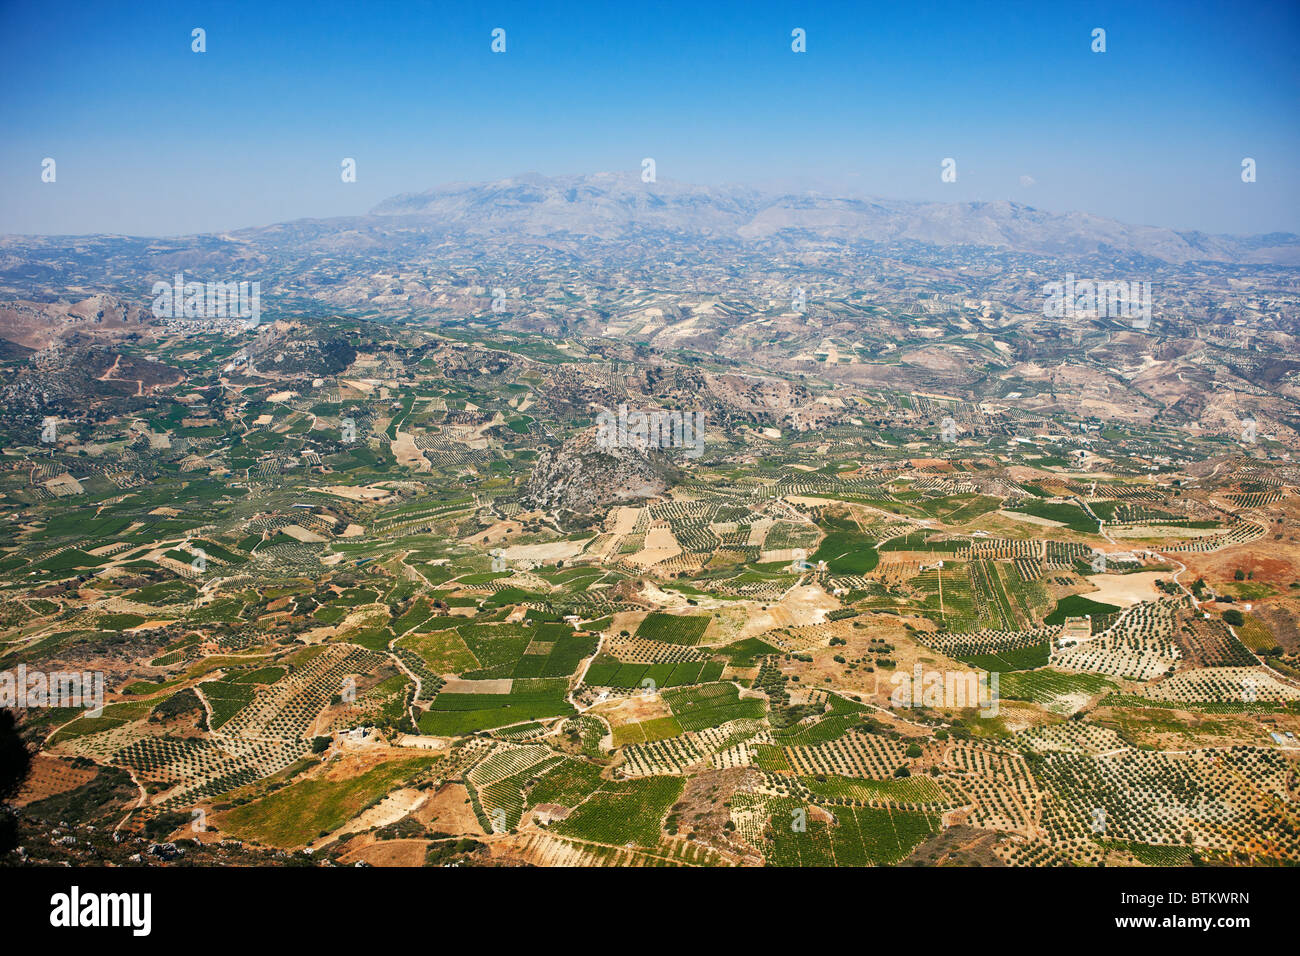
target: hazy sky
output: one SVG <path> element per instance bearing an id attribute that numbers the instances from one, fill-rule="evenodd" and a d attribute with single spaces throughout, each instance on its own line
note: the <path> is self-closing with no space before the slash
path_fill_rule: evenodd
<path id="1" fill-rule="evenodd" d="M 639 168 L 642 157 L 655 158 L 659 177 L 691 182 L 787 184 L 889 197 L 939 200 L 1012 199 L 1055 211 L 1080 210 L 1129 222 L 1220 232 L 1300 231 L 1300 3 L 1200 3 L 817 3 L 654 4 L 641 0 L 601 3 L 222 2 L 39 4 L 0 0 L 0 68 L 6 76 L 0 119 L 0 232 L 160 235 L 223 230 L 293 219 L 362 213 L 390 194 L 535 171 L 550 175 Z M 940 163 L 947 156 L 957 161 L 957 182 L 942 183 Z M 1242 158 L 1257 160 L 1257 182 L 1241 182 Z M 491 53 L 491 30 L 506 29 L 506 53 Z M 355 157 L 357 182 L 341 182 L 340 162 Z M 190 51 L 194 27 L 206 29 L 207 53 Z M 807 53 L 791 52 L 791 30 L 806 30 Z M 1106 29 L 1106 53 L 1092 53 L 1092 30 Z M 56 160 L 56 182 L 41 182 L 44 158 Z"/>

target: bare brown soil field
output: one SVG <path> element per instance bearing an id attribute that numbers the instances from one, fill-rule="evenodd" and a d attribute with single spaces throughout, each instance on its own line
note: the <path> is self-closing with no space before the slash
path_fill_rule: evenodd
<path id="1" fill-rule="evenodd" d="M 455 678 L 449 678 L 441 690 L 445 693 L 458 694 L 509 694 L 513 685 L 513 680 L 508 678 L 502 679 L 485 679 L 479 680 Z"/>
<path id="2" fill-rule="evenodd" d="M 943 830 L 919 844 L 901 865 L 908 866 L 984 866 L 1001 867 L 1007 865 L 992 852 L 992 847 L 1002 837 L 998 833 L 959 824 Z"/>
<path id="3" fill-rule="evenodd" d="M 868 619 L 866 628 L 849 627 L 840 631 L 847 644 L 814 648 L 802 653 L 812 657 L 811 663 L 793 658 L 779 660 L 779 666 L 783 674 L 798 677 L 798 684 L 807 689 L 814 689 L 829 686 L 858 693 L 880 706 L 887 707 L 894 688 L 890 676 L 898 670 L 910 672 L 918 661 L 928 668 L 966 670 L 967 665 L 955 661 L 915 640 L 897 617 L 878 615 Z M 878 659 L 889 659 L 893 664 L 882 667 L 875 664 Z M 860 661 L 859 665 L 851 671 L 847 664 Z M 847 662 L 842 664 L 833 659 L 838 655 Z"/>
<path id="4" fill-rule="evenodd" d="M 1121 607 L 1128 607 L 1140 601 L 1157 601 L 1162 593 L 1155 586 L 1156 580 L 1170 580 L 1171 575 L 1164 572 L 1135 572 L 1128 574 L 1101 574 L 1089 576 L 1086 580 L 1098 590 L 1083 593 L 1091 600 Z"/>
<path id="5" fill-rule="evenodd" d="M 782 597 L 781 601 L 767 606 L 766 610 L 759 608 L 751 614 L 737 636 L 738 639 L 760 636 L 767 631 L 780 627 L 798 627 L 822 623 L 829 612 L 838 608 L 841 603 L 817 585 L 806 585 L 793 589 Z"/>
<path id="6" fill-rule="evenodd" d="M 415 819 L 424 824 L 431 830 L 459 835 L 481 836 L 486 834 L 473 810 L 468 792 L 463 783 L 446 783 L 413 813 Z"/>
<path id="7" fill-rule="evenodd" d="M 482 545 L 496 544 L 523 533 L 523 526 L 518 521 L 510 520 L 502 520 L 465 540 Z"/>
<path id="8" fill-rule="evenodd" d="M 335 486 L 317 487 L 308 488 L 307 490 L 344 498 L 354 501 L 365 501 L 377 503 L 383 503 L 393 499 L 393 493 L 389 490 L 374 486 L 358 486 L 336 485 Z"/>
<path id="9" fill-rule="evenodd" d="M 1179 579 L 1188 584 L 1200 576 L 1213 586 L 1233 581 L 1235 570 L 1254 572 L 1253 581 L 1274 585 L 1286 592 L 1291 583 L 1300 581 L 1300 541 L 1292 540 L 1292 531 L 1284 532 L 1283 541 L 1274 540 L 1273 535 L 1280 532 L 1273 531 L 1269 535 L 1244 544 L 1209 553 L 1177 554 L 1178 559 L 1187 565 L 1189 571 Z"/>
<path id="10" fill-rule="evenodd" d="M 508 561 L 527 562 L 538 565 L 569 559 L 581 553 L 592 539 L 589 538 L 577 541 L 564 540 L 545 544 L 513 545 L 504 550 L 503 555 Z"/>
<path id="11" fill-rule="evenodd" d="M 37 754 L 32 760 L 30 774 L 14 802 L 15 806 L 23 806 L 55 795 L 73 790 L 93 780 L 97 773 L 96 768 L 76 768 L 68 761 L 45 754 Z"/>
<path id="12" fill-rule="evenodd" d="M 423 865 L 429 841 L 420 839 L 375 840 L 372 836 L 367 835 L 350 840 L 344 847 L 339 859 L 343 864 L 352 865 L 361 862 L 378 867 L 418 867 Z"/>
<path id="13" fill-rule="evenodd" d="M 1253 614 L 1267 626 L 1277 643 L 1288 654 L 1300 653 L 1300 601 L 1289 599 L 1278 599 L 1254 605 Z"/>
<path id="14" fill-rule="evenodd" d="M 753 786 L 760 775 L 751 768 L 732 768 L 725 770 L 710 770 L 688 778 L 681 798 L 674 808 L 678 823 L 678 832 L 693 841 L 715 849 L 748 865 L 761 865 L 762 857 L 758 850 L 750 846 L 733 830 L 725 829 L 731 818 L 729 808 L 730 798 L 737 790 Z"/>
<path id="15" fill-rule="evenodd" d="M 671 710 L 659 695 L 646 695 L 637 693 L 630 697 L 597 704 L 588 711 L 593 715 L 605 718 L 612 728 L 642 721 L 671 716 Z"/>

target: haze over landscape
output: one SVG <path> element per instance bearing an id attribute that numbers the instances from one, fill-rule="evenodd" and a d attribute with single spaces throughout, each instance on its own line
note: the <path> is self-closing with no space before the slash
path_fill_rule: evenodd
<path id="1" fill-rule="evenodd" d="M 1136 224 L 1234 235 L 1300 231 L 1300 139 L 1291 116 L 1300 91 L 1300 72 L 1292 45 L 1300 18 L 1295 4 L 1004 4 L 994 8 L 944 1 L 882 7 L 836 3 L 792 12 L 779 3 L 608 5 L 458 4 L 366 5 L 330 0 L 312 5 L 99 3 L 79 6 L 74 30 L 27 4 L 0 8 L 0 57 L 22 94 L 0 101 L 0 233 L 171 235 L 222 231 L 308 217 L 357 215 L 392 194 L 445 182 L 499 180 L 532 169 L 552 176 L 638 169 L 643 157 L 654 157 L 661 178 L 719 186 L 743 183 L 784 192 L 933 201 L 1012 200 L 1059 213 L 1081 212 Z M 60 162 L 58 187 L 40 182 L 40 162 L 48 156 Z M 345 156 L 358 160 L 356 182 L 341 184 L 338 165 Z M 1243 157 L 1258 161 L 1259 179 L 1246 187 L 1239 177 Z M 506 29 L 507 53 L 491 52 L 492 29 Z M 940 182 L 940 161 L 957 160 L 957 180 Z M 207 52 L 192 53 L 190 32 L 205 28 Z M 807 53 L 791 52 L 793 28 L 805 30 Z M 1105 53 L 1091 51 L 1096 28 L 1107 30 Z"/>

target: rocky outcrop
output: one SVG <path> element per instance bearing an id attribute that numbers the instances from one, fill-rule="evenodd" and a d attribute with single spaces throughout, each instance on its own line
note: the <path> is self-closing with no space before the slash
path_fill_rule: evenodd
<path id="1" fill-rule="evenodd" d="M 603 446 L 597 442 L 595 428 L 568 439 L 559 449 L 545 451 L 539 457 L 523 496 L 528 505 L 573 520 L 602 517 L 612 505 L 639 502 L 660 495 L 680 478 L 680 472 L 660 450 L 633 447 Z"/>

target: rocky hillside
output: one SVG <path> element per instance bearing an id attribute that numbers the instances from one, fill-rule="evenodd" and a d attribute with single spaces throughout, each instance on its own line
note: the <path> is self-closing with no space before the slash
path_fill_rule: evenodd
<path id="1" fill-rule="evenodd" d="M 557 449 L 544 451 L 539 458 L 524 492 L 525 502 L 533 507 L 559 515 L 563 520 L 581 522 L 596 516 L 603 516 L 611 505 L 638 502 L 660 495 L 680 478 L 679 471 L 663 453 L 656 450 L 599 446 L 593 429 L 570 438 Z"/>
<path id="2" fill-rule="evenodd" d="M 20 348 L 40 351 L 74 335 L 108 337 L 141 330 L 152 320 L 143 309 L 102 293 L 74 303 L 64 301 L 49 303 L 22 301 L 0 302 L 0 340 Z"/>

